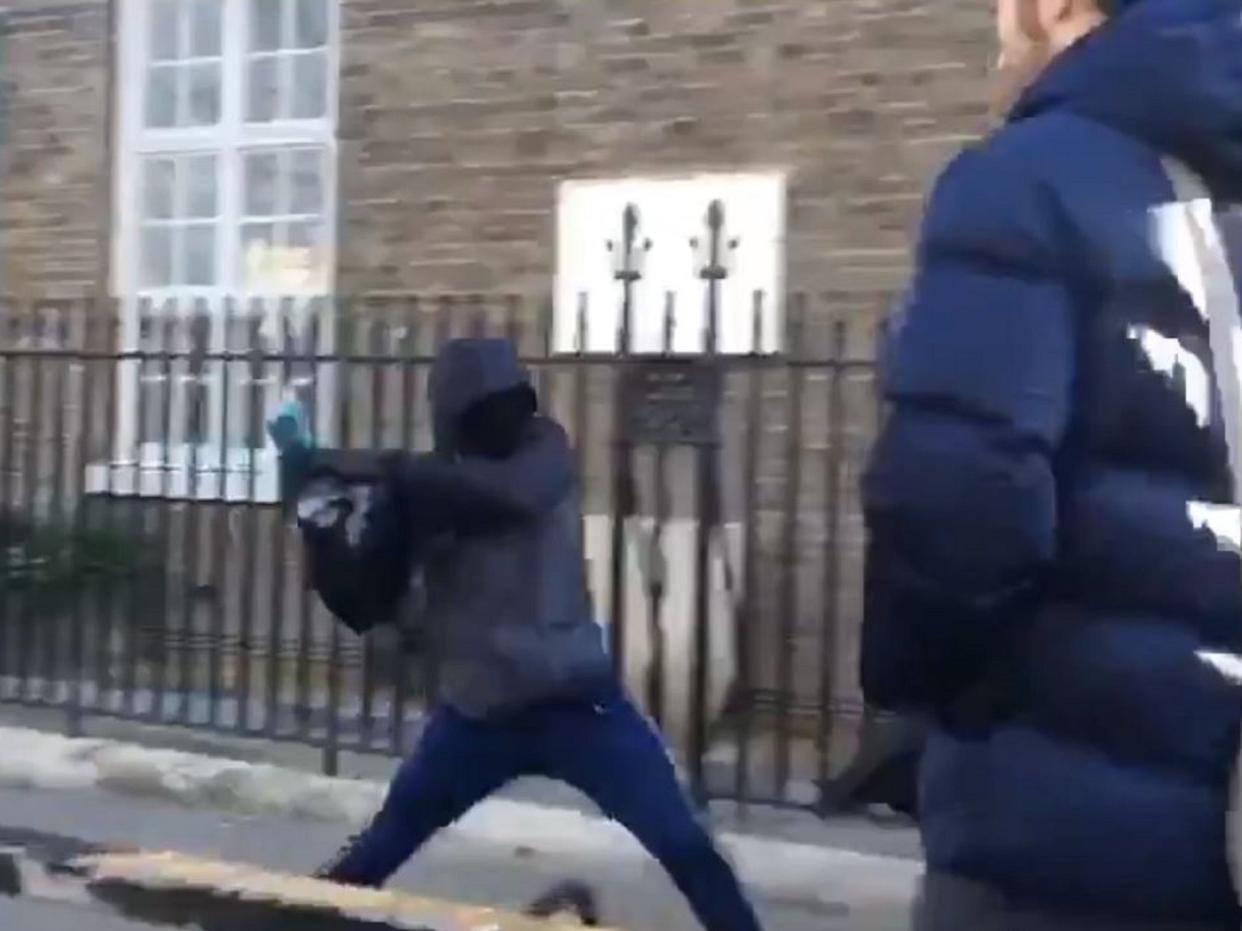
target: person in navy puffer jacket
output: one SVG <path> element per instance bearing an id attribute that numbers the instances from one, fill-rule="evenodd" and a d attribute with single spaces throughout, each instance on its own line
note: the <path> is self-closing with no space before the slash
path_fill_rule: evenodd
<path id="1" fill-rule="evenodd" d="M 1200 295 L 1205 273 L 1178 244 L 1184 210 L 1167 166 L 1172 158 L 1203 180 L 1216 206 L 1235 279 L 1242 282 L 1242 225 L 1229 205 L 1242 202 L 1242 0 L 1023 0 L 998 0 L 1002 86 L 1012 94 L 1005 126 L 950 164 L 930 197 L 913 283 L 885 351 L 885 394 L 891 406 L 864 485 L 869 551 L 861 679 L 869 702 L 935 722 L 920 768 L 920 819 L 929 870 L 915 926 L 926 929 L 1129 928 L 1238 928 L 1240 916 L 1226 854 L 1227 795 L 1242 723 L 1238 654 L 1242 652 L 1242 592 L 1236 483 L 1229 470 L 1227 418 Z"/>

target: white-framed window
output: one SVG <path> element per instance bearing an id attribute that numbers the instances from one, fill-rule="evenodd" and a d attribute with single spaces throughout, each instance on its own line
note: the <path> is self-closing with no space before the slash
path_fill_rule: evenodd
<path id="1" fill-rule="evenodd" d="M 722 206 L 727 272 L 719 291 L 716 350 L 725 354 L 780 351 L 786 210 L 786 180 L 783 171 L 766 171 L 659 177 L 567 181 L 561 185 L 558 196 L 556 285 L 553 346 L 556 352 L 616 353 L 622 320 L 622 286 L 617 279 L 616 244 L 621 240 L 625 209 L 632 204 L 639 219 L 636 241 L 649 243 L 642 260 L 642 277 L 635 283 L 630 320 L 630 349 L 635 352 L 658 352 L 665 349 L 669 299 L 673 302 L 671 349 L 679 353 L 703 353 L 708 323 L 703 248 L 709 232 L 706 214 L 714 201 Z M 758 342 L 755 338 L 756 293 L 761 293 Z M 585 305 L 585 340 L 579 323 Z"/>
<path id="2" fill-rule="evenodd" d="M 92 466 L 88 487 L 115 493 L 185 497 L 275 500 L 275 460 L 263 434 L 263 415 L 284 392 L 311 393 L 323 424 L 330 422 L 328 377 L 311 379 L 307 366 L 252 362 L 244 353 L 326 352 L 332 340 L 337 100 L 339 61 L 339 0 L 121 0 L 120 14 L 115 191 L 114 280 L 122 302 L 121 351 L 138 357 L 121 362 L 113 462 Z M 230 362 L 199 356 L 224 353 L 243 354 Z"/>

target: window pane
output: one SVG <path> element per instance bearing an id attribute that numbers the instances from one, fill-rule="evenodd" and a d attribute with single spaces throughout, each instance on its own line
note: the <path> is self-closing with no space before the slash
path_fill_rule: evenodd
<path id="1" fill-rule="evenodd" d="M 326 112 L 326 80 L 327 58 L 324 52 L 317 52 L 297 55 L 294 60 L 292 115 L 294 119 L 311 119 L 323 117 Z"/>
<path id="2" fill-rule="evenodd" d="M 144 216 L 149 219 L 171 219 L 174 215 L 174 198 L 176 171 L 175 162 L 171 159 L 150 159 L 145 162 L 143 185 Z"/>
<path id="3" fill-rule="evenodd" d="M 289 223 L 287 227 L 287 238 L 288 244 L 283 261 L 282 274 L 290 292 L 322 289 L 326 286 L 327 272 L 325 265 L 325 253 L 322 247 L 322 224 L 318 221 L 299 221 Z"/>
<path id="4" fill-rule="evenodd" d="M 147 227 L 142 231 L 141 244 L 141 278 L 142 286 L 148 288 L 166 287 L 172 283 L 172 242 L 173 230 L 169 227 Z"/>
<path id="5" fill-rule="evenodd" d="M 179 0 L 154 0 L 151 7 L 150 30 L 150 55 L 152 60 L 157 61 L 176 60 L 179 56 Z"/>
<path id="6" fill-rule="evenodd" d="M 181 389 L 184 393 L 186 441 L 193 443 L 203 443 L 209 441 L 208 405 L 210 401 L 210 392 L 203 372 L 194 372 L 195 379 L 184 384 Z"/>
<path id="7" fill-rule="evenodd" d="M 228 394 L 225 413 L 228 421 L 224 425 L 224 438 L 227 445 L 234 448 L 263 447 L 262 430 L 263 413 L 270 400 L 265 396 L 263 386 L 253 384 L 250 379 L 251 369 L 248 360 L 226 364 L 224 389 Z M 237 314 L 226 319 L 224 329 L 224 343 L 227 351 L 237 353 L 264 348 L 254 317 L 255 307 L 246 301 Z"/>
<path id="8" fill-rule="evenodd" d="M 317 221 L 297 221 L 287 224 L 287 233 L 288 243 L 291 251 L 308 250 L 316 250 L 319 244 L 321 223 Z"/>
<path id="9" fill-rule="evenodd" d="M 190 40 L 192 54 L 197 57 L 207 57 L 218 56 L 221 51 L 221 0 L 191 0 Z"/>
<path id="10" fill-rule="evenodd" d="M 245 206 L 247 215 L 262 217 L 275 215 L 278 211 L 278 186 L 279 170 L 277 153 L 271 152 L 250 153 L 246 158 L 245 185 Z"/>
<path id="11" fill-rule="evenodd" d="M 213 155 L 187 157 L 183 164 L 183 180 L 186 186 L 186 206 L 185 215 L 194 218 L 211 218 L 217 214 L 217 198 L 216 159 Z"/>
<path id="12" fill-rule="evenodd" d="M 264 288 L 272 278 L 270 271 L 273 255 L 272 245 L 275 237 L 275 226 L 271 224 L 245 224 L 242 229 L 242 243 L 243 279 L 247 288 L 258 289 Z"/>
<path id="13" fill-rule="evenodd" d="M 286 353 L 305 357 L 316 355 L 320 350 L 320 346 L 316 345 L 316 337 L 322 342 L 325 303 L 321 298 L 303 299 L 300 305 L 305 310 L 300 323 L 292 323 L 286 318 L 284 334 Z M 291 390 L 296 398 L 310 411 L 314 411 L 317 367 L 313 361 L 304 360 L 289 362 L 284 390 Z M 312 321 L 319 321 L 318 325 L 312 325 Z"/>
<path id="14" fill-rule="evenodd" d="M 168 380 L 164 362 L 159 359 L 148 359 L 141 363 L 140 384 L 141 397 L 136 401 L 142 416 L 140 441 L 144 443 L 163 443 L 168 439 L 166 433 L 166 410 L 165 401 Z M 140 346 L 143 352 L 159 353 L 163 348 L 162 343 L 163 331 L 167 326 L 160 317 L 146 317 L 140 323 Z"/>
<path id="15" fill-rule="evenodd" d="M 278 114 L 277 106 L 278 100 L 278 60 L 275 56 L 252 60 L 249 70 L 249 79 L 247 119 L 252 122 L 269 122 L 275 120 Z"/>
<path id="16" fill-rule="evenodd" d="M 327 7 L 326 0 L 295 0 L 296 5 L 295 14 L 296 18 L 295 45 L 301 48 L 317 48 L 327 45 Z"/>
<path id="17" fill-rule="evenodd" d="M 283 17 L 283 0 L 250 0 L 250 9 L 251 51 L 273 51 L 282 47 L 281 36 L 281 25 Z"/>
<path id="18" fill-rule="evenodd" d="M 228 420 L 225 441 L 231 450 L 262 449 L 264 445 L 263 426 L 264 409 L 269 400 L 261 387 L 250 383 L 249 363 L 235 363 L 229 367 L 227 387 L 228 394 L 227 413 Z M 252 333 L 239 322 L 236 327 L 239 332 L 238 339 L 253 343 Z M 244 467 L 247 460 L 243 454 L 232 460 L 234 465 Z M 245 351 L 249 346 L 242 346 L 238 351 Z"/>
<path id="19" fill-rule="evenodd" d="M 291 155 L 292 166 L 291 177 L 291 197 L 290 212 L 294 214 L 321 214 L 323 209 L 323 187 L 322 168 L 323 160 L 320 152 L 315 150 L 296 150 Z"/>
<path id="20" fill-rule="evenodd" d="M 210 126 L 219 122 L 220 112 L 220 68 L 218 64 L 193 65 L 189 71 L 189 125 L 198 126 Z"/>
<path id="21" fill-rule="evenodd" d="M 193 286 L 209 286 L 215 284 L 215 224 L 196 224 L 184 228 L 184 283 Z"/>
<path id="22" fill-rule="evenodd" d="M 146 92 L 146 125 L 151 128 L 170 128 L 176 126 L 177 106 L 177 81 L 180 68 L 164 66 L 149 69 Z"/>

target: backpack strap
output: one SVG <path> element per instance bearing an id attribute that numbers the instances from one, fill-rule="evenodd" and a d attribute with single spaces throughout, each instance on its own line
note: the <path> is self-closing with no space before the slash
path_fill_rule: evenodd
<path id="1" fill-rule="evenodd" d="M 1193 267 L 1175 269 L 1179 272 L 1192 272 L 1190 279 L 1182 281 L 1210 326 L 1210 343 L 1216 386 L 1220 396 L 1235 502 L 1242 503 L 1242 373 L 1242 321 L 1238 290 L 1212 199 L 1202 179 L 1179 161 L 1166 157 L 1164 166 L 1178 202 L 1189 249 L 1180 257 Z M 1240 748 L 1231 779 L 1226 826 L 1227 855 L 1235 892 L 1242 902 L 1242 752 Z"/>
<path id="2" fill-rule="evenodd" d="M 1209 325 L 1211 350 L 1216 386 L 1220 396 L 1235 502 L 1242 503 L 1242 350 L 1242 319 L 1240 315 L 1238 290 L 1212 200 L 1203 180 L 1178 160 L 1165 158 L 1164 166 L 1175 193 L 1184 222 L 1188 241 L 1192 246 L 1187 257 L 1194 265 L 1194 278 L 1188 283 L 1191 295 Z"/>

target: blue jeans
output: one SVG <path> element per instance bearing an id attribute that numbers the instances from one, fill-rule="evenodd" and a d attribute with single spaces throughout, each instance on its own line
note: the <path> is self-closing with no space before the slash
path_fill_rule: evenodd
<path id="1" fill-rule="evenodd" d="M 675 770 L 659 736 L 640 712 L 624 697 L 602 703 L 566 702 L 534 707 L 497 721 L 475 721 L 447 708 L 433 714 L 416 753 L 401 766 L 375 819 L 321 876 L 335 881 L 358 886 L 380 886 L 437 831 L 461 817 L 474 805 L 509 782 L 522 776 L 544 776 L 568 783 L 586 794 L 609 816 L 627 828 L 665 868 L 707 931 L 759 931 L 758 921 L 733 872 L 698 821 L 677 780 Z"/>

